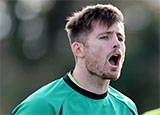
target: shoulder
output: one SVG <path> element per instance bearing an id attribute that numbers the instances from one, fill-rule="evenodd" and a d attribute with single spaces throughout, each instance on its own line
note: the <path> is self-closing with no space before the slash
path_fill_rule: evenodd
<path id="1" fill-rule="evenodd" d="M 48 114 L 53 114 L 58 112 L 63 101 L 68 94 L 72 92 L 68 87 L 64 81 L 62 77 L 61 79 L 56 80 L 42 87 L 36 91 L 28 97 L 13 110 L 12 114 L 39 114 L 37 113 L 43 114 L 41 113 Z"/>
<path id="2" fill-rule="evenodd" d="M 135 103 L 129 98 L 114 88 L 110 86 L 109 86 L 108 90 L 109 94 L 110 94 L 115 98 L 123 103 L 130 109 L 135 113 L 137 113 L 137 109 Z"/>
<path id="3" fill-rule="evenodd" d="M 22 115 L 33 114 L 54 114 L 55 112 L 53 108 L 51 108 L 49 104 L 45 101 L 40 101 L 39 99 L 35 99 L 31 101 L 24 101 L 20 104 L 13 110 L 12 115 L 16 115 L 14 114 L 19 115 L 20 113 L 20 115 L 24 114 Z"/>
<path id="4" fill-rule="evenodd" d="M 47 84 L 40 88 L 36 91 L 33 93 L 27 98 L 26 99 L 25 101 L 41 100 L 43 100 L 47 101 L 48 99 L 54 97 L 52 96 L 57 96 L 55 94 L 57 93 L 55 93 L 57 90 L 62 91 L 60 89 L 65 86 L 63 86 L 64 84 L 62 79 L 63 78 L 59 79 Z"/>

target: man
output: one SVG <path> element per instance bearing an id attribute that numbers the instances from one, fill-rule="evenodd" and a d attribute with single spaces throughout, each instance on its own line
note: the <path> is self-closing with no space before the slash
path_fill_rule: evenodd
<path id="1" fill-rule="evenodd" d="M 64 77 L 49 84 L 41 88 L 30 96 L 19 105 L 13 110 L 12 114 L 20 114 L 25 115 L 42 114 L 47 115 L 51 114 L 78 115 L 76 114 L 83 115 L 122 115 L 138 115 L 137 110 L 135 104 L 128 98 L 113 88 L 109 84 L 111 80 L 116 80 L 119 78 L 122 65 L 124 61 L 126 47 L 125 46 L 125 36 L 123 20 L 123 16 L 121 12 L 115 7 L 111 5 L 107 5 L 97 4 L 98 5 L 88 6 L 84 8 L 80 11 L 75 13 L 70 17 L 69 17 L 66 25 L 66 29 L 70 43 L 72 51 L 75 57 L 76 62 L 74 70 L 69 72 Z"/>

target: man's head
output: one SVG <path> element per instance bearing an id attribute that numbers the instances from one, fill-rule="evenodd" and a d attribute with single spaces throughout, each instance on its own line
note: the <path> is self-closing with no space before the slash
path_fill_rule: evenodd
<path id="1" fill-rule="evenodd" d="M 84 69 L 85 69 L 91 74 L 99 77 L 103 79 L 110 79 L 114 80 L 118 79 L 122 65 L 124 60 L 125 52 L 125 37 L 123 21 L 123 16 L 121 12 L 115 7 L 111 5 L 103 5 L 100 4 L 92 6 L 88 6 L 82 9 L 81 11 L 74 13 L 72 17 L 68 18 L 68 21 L 66 25 L 66 31 L 67 31 L 72 50 L 73 53 L 77 60 L 78 62 L 80 59 L 80 64 L 84 65 Z"/>
<path id="2" fill-rule="evenodd" d="M 84 7 L 81 11 L 73 13 L 73 15 L 67 19 L 66 29 L 70 43 L 71 45 L 74 42 L 79 42 L 85 44 L 87 40 L 88 39 L 84 36 L 89 33 L 93 30 L 93 22 L 97 21 L 101 21 L 100 22 L 107 25 L 108 27 L 108 28 L 114 24 L 116 22 L 123 22 L 123 16 L 120 10 L 113 6 L 109 4 L 110 5 L 106 5 L 98 4 L 96 5 Z"/>

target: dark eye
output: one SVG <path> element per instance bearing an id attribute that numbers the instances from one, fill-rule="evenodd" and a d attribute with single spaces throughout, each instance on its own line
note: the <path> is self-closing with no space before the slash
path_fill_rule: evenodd
<path id="1" fill-rule="evenodd" d="M 123 38 L 119 37 L 118 38 L 118 39 L 121 43 L 123 40 Z"/>
<path id="2" fill-rule="evenodd" d="M 101 36 L 100 39 L 102 39 L 107 40 L 108 38 L 108 36 Z"/>

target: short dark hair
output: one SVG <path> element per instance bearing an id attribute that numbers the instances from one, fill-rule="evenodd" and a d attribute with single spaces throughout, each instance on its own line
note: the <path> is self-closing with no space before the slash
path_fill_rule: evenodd
<path id="1" fill-rule="evenodd" d="M 86 40 L 83 35 L 88 33 L 92 31 L 92 22 L 95 21 L 100 21 L 100 23 L 107 24 L 108 27 L 112 26 L 115 22 L 123 22 L 123 15 L 120 10 L 116 7 L 112 5 L 108 4 L 109 5 L 98 4 L 96 5 L 88 6 L 83 8 L 81 11 L 73 13 L 73 15 L 71 17 L 67 18 L 67 23 L 65 29 L 67 32 L 70 43 L 71 45 L 74 42 L 79 42 L 85 44 Z"/>

